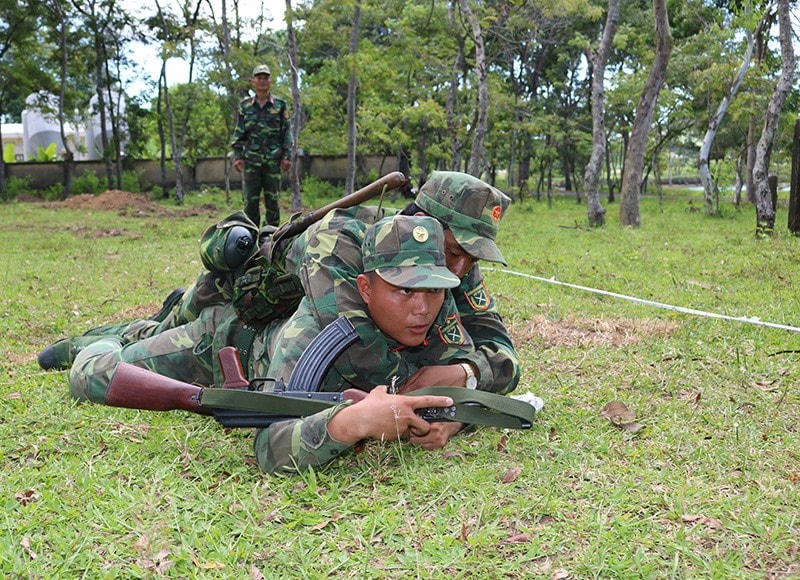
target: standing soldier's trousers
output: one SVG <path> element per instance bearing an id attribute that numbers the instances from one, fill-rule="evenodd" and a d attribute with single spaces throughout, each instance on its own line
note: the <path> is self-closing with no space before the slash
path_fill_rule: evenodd
<path id="1" fill-rule="evenodd" d="M 264 193 L 265 215 L 265 224 L 280 226 L 280 213 L 278 201 L 278 193 L 280 188 L 281 178 L 279 161 L 262 165 L 256 165 L 246 162 L 244 174 L 243 197 L 245 213 L 258 226 L 262 225 L 260 219 L 260 200 L 262 189 Z"/>

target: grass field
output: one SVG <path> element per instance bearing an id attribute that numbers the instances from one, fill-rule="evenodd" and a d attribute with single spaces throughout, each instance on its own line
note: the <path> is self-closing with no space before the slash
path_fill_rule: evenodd
<path id="1" fill-rule="evenodd" d="M 197 241 L 204 228 L 231 211 L 214 194 L 192 194 L 182 208 L 143 202 L 126 208 L 95 199 L 57 204 L 13 203 L 0 205 L 0 410 L 0 499 L 4 505 L 0 547 L 0 576 L 15 578 L 255 578 L 286 577 L 429 578 L 777 578 L 800 577 L 800 419 L 798 385 L 799 332 L 756 323 L 800 326 L 800 240 L 785 232 L 785 209 L 779 210 L 777 234 L 770 240 L 756 240 L 754 208 L 725 207 L 721 218 L 707 218 L 683 197 L 642 200 L 642 228 L 624 230 L 617 225 L 618 206 L 609 206 L 607 227 L 587 228 L 584 205 L 557 197 L 552 205 L 530 201 L 510 207 L 499 240 L 509 263 L 508 269 L 488 268 L 485 277 L 515 338 L 524 373 L 517 392 L 532 392 L 546 401 L 531 430 L 505 432 L 485 428 L 456 438 L 445 449 L 431 453 L 405 444 L 376 444 L 303 476 L 269 477 L 254 465 L 250 430 L 227 431 L 205 417 L 72 404 L 64 372 L 41 372 L 35 356 L 48 343 L 102 323 L 151 315 L 171 289 L 188 284 L 200 270 Z M 560 284 L 556 281 L 751 322 L 685 313 Z M 617 425 L 603 410 L 616 401 L 636 414 Z"/>

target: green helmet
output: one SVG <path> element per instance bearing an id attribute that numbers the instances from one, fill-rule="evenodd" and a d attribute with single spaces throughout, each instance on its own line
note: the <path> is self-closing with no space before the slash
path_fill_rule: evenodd
<path id="1" fill-rule="evenodd" d="M 362 246 L 363 267 L 365 272 L 375 271 L 386 282 L 402 288 L 454 288 L 460 284 L 460 279 L 447 270 L 444 251 L 444 232 L 440 223 L 431 217 L 398 215 L 382 219 L 367 229 Z"/>
<path id="2" fill-rule="evenodd" d="M 507 195 L 481 180 L 468 174 L 457 172 L 435 171 L 427 182 L 421 187 L 415 200 L 416 205 L 424 211 L 447 225 L 458 243 L 466 252 L 479 259 L 508 265 L 495 242 L 499 224 L 511 200 Z"/>
<path id="3" fill-rule="evenodd" d="M 243 211 L 239 211 L 206 229 L 200 240 L 200 249 L 201 259 L 206 269 L 217 272 L 226 272 L 234 270 L 246 262 L 256 251 L 256 242 L 258 238 L 258 229 L 246 215 Z"/>

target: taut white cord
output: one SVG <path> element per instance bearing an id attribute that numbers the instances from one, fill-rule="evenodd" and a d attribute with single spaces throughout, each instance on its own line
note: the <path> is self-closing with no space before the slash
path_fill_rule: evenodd
<path id="1" fill-rule="evenodd" d="M 553 278 L 545 278 L 506 269 L 481 268 L 485 271 L 495 271 L 544 282 L 621 299 L 641 304 L 693 315 L 727 320 L 763 326 L 796 332 L 800 332 L 800 328 L 796 327 L 763 321 L 757 317 L 736 317 L 730 316 L 672 305 L 652 301 L 603 290 L 562 282 Z"/>

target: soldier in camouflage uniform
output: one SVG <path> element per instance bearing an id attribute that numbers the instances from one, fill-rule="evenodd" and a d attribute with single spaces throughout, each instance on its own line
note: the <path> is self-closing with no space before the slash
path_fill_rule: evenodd
<path id="1" fill-rule="evenodd" d="M 424 368 L 415 373 L 399 373 L 400 385 L 405 390 L 433 385 L 455 385 L 471 381 L 470 375 L 474 375 L 474 386 L 482 390 L 504 393 L 512 391 L 519 380 L 520 370 L 515 351 L 507 330 L 485 285 L 477 259 L 506 263 L 495 242 L 499 223 L 510 201 L 503 193 L 480 180 L 466 174 L 454 172 L 435 172 L 422 187 L 414 203 L 403 210 L 403 214 L 429 214 L 445 225 L 446 258 L 449 269 L 462 279 L 459 287 L 449 291 L 456 306 L 459 324 L 454 317 L 445 329 L 457 341 L 462 332 L 474 342 L 476 349 L 462 360 L 460 365 Z M 199 277 L 196 285 L 188 290 L 184 299 L 165 321 L 141 321 L 102 328 L 91 333 L 119 336 L 126 342 L 143 338 L 210 314 L 203 315 L 204 307 L 230 304 L 233 290 L 229 279 L 222 272 L 207 272 Z M 332 227 L 351 218 L 369 225 L 393 211 L 370 206 L 362 206 L 340 211 L 326 218 Z M 64 339 L 41 353 L 51 355 L 54 347 L 67 352 L 58 357 L 58 365 L 42 364 L 43 368 L 68 368 L 76 350 L 97 339 L 93 336 Z M 336 264 L 339 258 L 331 243 L 325 246 L 327 255 L 320 258 L 320 263 Z M 300 237 L 306 240 L 296 247 L 301 247 L 322 226 L 316 225 Z M 290 251 L 286 271 L 296 271 L 297 260 Z M 455 429 L 454 425 L 441 424 L 437 429 Z M 328 315 L 328 323 L 335 317 Z"/>
<path id="2" fill-rule="evenodd" d="M 424 366 L 456 363 L 474 351 L 474 345 L 460 327 L 453 297 L 444 291 L 461 283 L 447 268 L 444 255 L 443 230 L 438 221 L 426 216 L 396 216 L 382 219 L 370 227 L 337 209 L 292 242 L 287 262 L 297 268 L 305 293 L 295 313 L 287 319 L 276 319 L 251 336 L 252 344 L 245 361 L 249 376 L 287 380 L 308 343 L 327 325 L 329 319 L 345 314 L 356 325 L 361 342 L 348 348 L 325 377 L 320 390 L 339 391 L 355 386 L 367 392 L 395 377 L 401 381 Z M 108 384 L 118 361 L 131 363 L 182 381 L 203 385 L 219 384 L 216 355 L 220 347 L 232 344 L 242 347 L 241 337 L 247 330 L 232 307 L 218 306 L 204 309 L 197 321 L 124 346 L 119 338 L 104 337 L 78 353 L 70 375 L 70 389 L 74 398 L 103 404 Z M 414 409 L 450 404 L 443 398 L 393 396 L 389 405 L 394 406 L 391 424 L 376 419 L 376 412 L 386 400 L 384 387 L 346 421 L 338 420 L 340 439 L 332 438 L 325 426 L 346 403 L 304 419 L 277 423 L 257 433 L 256 454 L 260 466 L 270 472 L 315 465 L 327 462 L 365 436 L 385 439 L 409 434 L 424 440 L 433 427 L 414 416 Z M 337 262 L 332 269 L 324 260 L 332 246 Z M 271 388 L 271 381 L 263 381 L 264 388 Z"/>
<path id="3" fill-rule="evenodd" d="M 278 199 L 281 177 L 281 172 L 289 171 L 292 142 L 287 104 L 284 100 L 271 94 L 272 79 L 270 69 L 264 64 L 254 67 L 251 81 L 256 93 L 255 97 L 248 97 L 240 101 L 232 145 L 235 169 L 244 173 L 243 195 L 245 212 L 256 225 L 260 225 L 260 197 L 263 189 L 266 214 L 265 223 L 277 226 L 280 222 Z"/>

